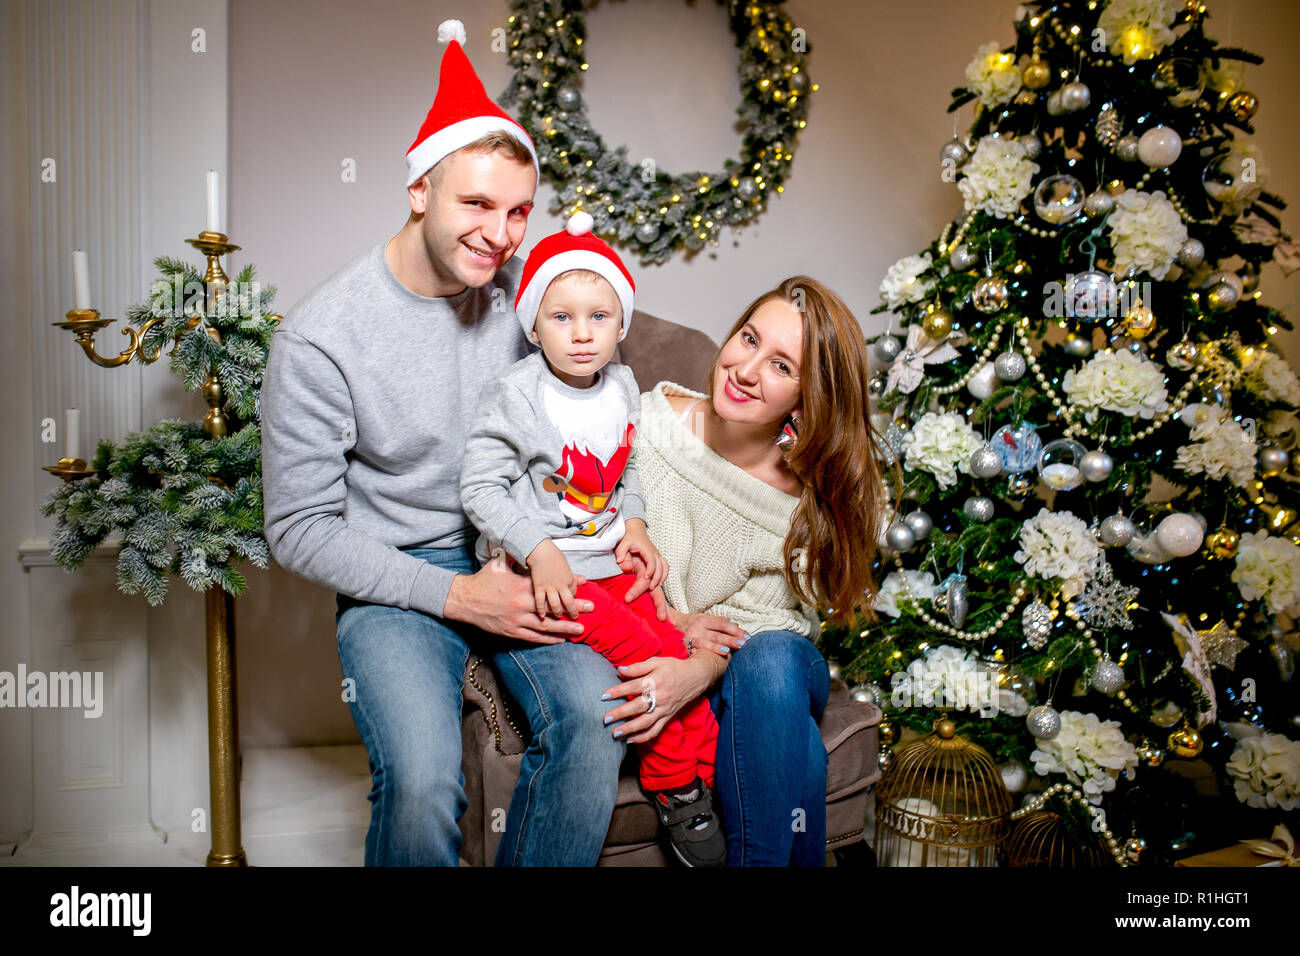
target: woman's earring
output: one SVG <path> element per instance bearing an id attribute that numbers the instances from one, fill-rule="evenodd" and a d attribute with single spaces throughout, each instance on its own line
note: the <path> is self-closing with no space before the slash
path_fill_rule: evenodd
<path id="1" fill-rule="evenodd" d="M 789 415 L 776 439 L 776 444 L 781 451 L 787 453 L 793 448 L 797 440 L 800 414 L 796 408 Z"/>

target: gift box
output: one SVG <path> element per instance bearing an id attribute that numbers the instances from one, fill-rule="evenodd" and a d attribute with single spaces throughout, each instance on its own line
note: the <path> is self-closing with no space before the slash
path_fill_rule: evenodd
<path id="1" fill-rule="evenodd" d="M 1271 840 L 1244 840 L 1235 845 L 1185 858 L 1176 862 L 1174 866 L 1187 867 L 1271 867 L 1300 866 L 1300 859 L 1295 856 L 1294 841 L 1284 825 L 1279 825 L 1275 830 Z"/>

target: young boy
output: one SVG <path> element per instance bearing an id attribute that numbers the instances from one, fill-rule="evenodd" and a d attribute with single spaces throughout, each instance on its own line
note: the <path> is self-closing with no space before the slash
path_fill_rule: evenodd
<path id="1" fill-rule="evenodd" d="M 586 631 L 578 638 L 619 666 L 657 656 L 686 657 L 682 632 L 658 619 L 648 592 L 629 604 L 624 597 L 637 577 L 619 566 L 634 552 L 644 563 L 654 588 L 663 582 L 668 567 L 647 536 L 639 485 L 628 461 L 639 415 L 639 391 L 630 369 L 610 361 L 631 320 L 633 280 L 614 250 L 593 234 L 590 214 L 576 213 L 564 231 L 541 240 L 527 259 L 514 308 L 527 337 L 542 347 L 484 388 L 462 461 L 461 498 L 464 511 L 481 533 L 476 554 L 482 563 L 501 549 L 530 571 L 538 615 L 575 616 L 577 599 L 592 600 L 596 610 L 581 617 Z M 640 746 L 642 787 L 651 795 L 677 855 L 687 866 L 725 866 L 726 842 L 711 804 L 718 725 L 703 697 L 683 708 L 653 741 Z M 656 705 L 652 689 L 646 693 L 651 712 Z"/>

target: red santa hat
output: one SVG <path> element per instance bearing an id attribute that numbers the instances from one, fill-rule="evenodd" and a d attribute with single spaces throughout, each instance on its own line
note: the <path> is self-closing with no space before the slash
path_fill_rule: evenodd
<path id="1" fill-rule="evenodd" d="M 551 283 L 563 273 L 574 270 L 588 270 L 606 279 L 617 293 L 623 312 L 619 342 L 625 337 L 632 317 L 635 286 L 632 277 L 612 247 L 591 232 L 594 220 L 587 212 L 577 212 L 570 217 L 564 231 L 542 238 L 527 257 L 515 303 L 515 310 L 526 336 L 532 333 L 543 296 Z"/>
<path id="2" fill-rule="evenodd" d="M 438 41 L 447 45 L 441 64 L 439 86 L 433 103 L 414 141 L 406 154 L 409 187 L 444 157 L 490 133 L 503 132 L 513 137 L 526 147 L 532 157 L 535 168 L 539 170 L 535 146 L 526 131 L 490 99 L 462 48 L 467 36 L 462 21 L 452 19 L 443 22 L 438 29 Z"/>

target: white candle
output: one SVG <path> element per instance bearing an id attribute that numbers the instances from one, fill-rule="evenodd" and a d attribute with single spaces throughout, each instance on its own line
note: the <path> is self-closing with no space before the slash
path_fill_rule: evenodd
<path id="1" fill-rule="evenodd" d="M 219 184 L 217 171 L 209 169 L 206 175 L 206 230 L 212 232 L 220 232 L 219 197 Z"/>
<path id="2" fill-rule="evenodd" d="M 72 459 L 79 458 L 80 418 L 80 409 L 66 409 L 65 416 L 65 434 L 66 450 L 65 457 Z"/>
<path id="3" fill-rule="evenodd" d="M 82 250 L 74 250 L 72 254 L 74 277 L 74 296 L 75 310 L 87 310 L 91 309 L 90 300 L 88 269 L 88 257 L 86 252 Z"/>

